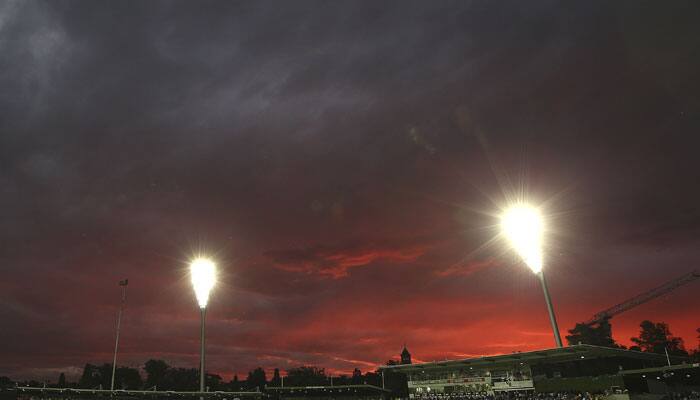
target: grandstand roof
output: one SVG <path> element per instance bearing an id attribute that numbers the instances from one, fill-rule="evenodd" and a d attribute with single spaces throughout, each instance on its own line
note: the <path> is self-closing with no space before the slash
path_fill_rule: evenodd
<path id="1" fill-rule="evenodd" d="M 620 371 L 620 374 L 625 375 L 645 374 L 650 373 L 660 373 L 677 371 L 692 370 L 700 370 L 700 363 L 694 363 L 692 364 L 678 364 L 674 365 L 648 368 L 631 370 Z"/>
<path id="2" fill-rule="evenodd" d="M 499 355 L 430 362 L 406 365 L 395 365 L 383 366 L 379 368 L 401 372 L 463 367 L 483 367 L 501 364 L 526 363 L 530 364 L 538 363 L 572 361 L 578 359 L 611 357 L 615 356 L 655 361 L 665 362 L 666 356 L 662 354 L 649 353 L 617 348 L 612 348 L 583 344 L 579 344 L 560 348 L 555 348 Z M 680 362 L 688 359 L 682 357 L 670 357 L 676 361 Z"/>

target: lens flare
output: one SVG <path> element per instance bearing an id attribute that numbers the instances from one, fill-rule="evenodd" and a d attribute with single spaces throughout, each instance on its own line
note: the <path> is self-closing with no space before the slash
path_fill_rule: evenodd
<path id="1" fill-rule="evenodd" d="M 204 258 L 197 258 L 190 263 L 190 271 L 191 279 L 197 300 L 201 309 L 206 308 L 210 292 L 216 282 L 216 266 L 211 260 Z"/>
<path id="2" fill-rule="evenodd" d="M 504 213 L 501 219 L 501 225 L 502 231 L 511 243 L 515 250 L 534 273 L 539 273 L 542 269 L 542 238 L 544 229 L 541 216 L 538 210 L 526 205 L 519 205 L 511 208 Z"/>

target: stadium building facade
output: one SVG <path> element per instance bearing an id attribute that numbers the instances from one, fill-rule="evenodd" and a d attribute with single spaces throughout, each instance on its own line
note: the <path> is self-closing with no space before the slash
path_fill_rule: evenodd
<path id="1" fill-rule="evenodd" d="M 382 370 L 403 373 L 407 377 L 409 397 L 414 399 L 449 397 L 472 393 L 490 393 L 518 391 L 553 392 L 562 391 L 577 391 L 600 392 L 607 390 L 625 390 L 624 371 L 629 371 L 663 367 L 670 361 L 675 364 L 687 363 L 687 359 L 680 357 L 671 357 L 668 361 L 665 355 L 580 344 L 566 347 L 501 355 L 404 365 L 381 366 Z"/>

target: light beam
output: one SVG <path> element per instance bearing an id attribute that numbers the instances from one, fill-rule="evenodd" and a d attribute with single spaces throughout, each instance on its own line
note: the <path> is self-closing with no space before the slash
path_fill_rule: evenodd
<path id="1" fill-rule="evenodd" d="M 501 217 L 501 226 L 503 234 L 507 237 L 515 251 L 518 253 L 525 263 L 539 278 L 541 283 L 557 347 L 562 348 L 562 342 L 552 303 L 542 267 L 543 263 L 543 240 L 544 226 L 541 215 L 537 209 L 525 204 L 518 204 L 508 209 Z"/>

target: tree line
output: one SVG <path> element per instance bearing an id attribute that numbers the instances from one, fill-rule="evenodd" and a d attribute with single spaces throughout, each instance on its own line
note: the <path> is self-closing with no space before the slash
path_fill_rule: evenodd
<path id="1" fill-rule="evenodd" d="M 570 346 L 580 343 L 608 347 L 663 354 L 667 352 L 669 355 L 682 356 L 691 356 L 696 359 L 700 360 L 700 343 L 696 349 L 686 349 L 683 339 L 679 337 L 673 336 L 667 323 L 661 322 L 654 322 L 647 320 L 640 322 L 640 332 L 638 336 L 629 339 L 635 344 L 628 348 L 616 342 L 612 336 L 612 327 L 608 318 L 591 325 L 584 323 L 579 323 L 573 328 L 568 330 L 569 334 L 566 338 Z M 700 342 L 700 327 L 696 330 Z"/>
<path id="2" fill-rule="evenodd" d="M 300 366 L 286 371 L 286 376 L 282 376 L 278 368 L 274 369 L 269 379 L 266 371 L 260 367 L 250 371 L 245 379 L 241 379 L 236 375 L 229 381 L 225 381 L 220 375 L 207 373 L 205 383 L 209 391 L 262 391 L 267 387 L 286 386 L 356 385 L 361 384 L 382 385 L 382 377 L 378 370 L 364 373 L 356 368 L 351 375 L 330 376 L 326 374 L 325 369 L 313 366 Z M 118 366 L 115 372 L 115 389 L 134 390 L 184 391 L 195 391 L 199 389 L 199 370 L 195 368 L 179 368 L 171 366 L 164 360 L 150 359 L 142 367 L 143 374 L 138 368 Z M 60 374 L 56 383 L 31 381 L 17 382 L 21 385 L 42 387 L 45 383 L 47 387 L 93 389 L 109 389 L 111 383 L 112 365 L 108 363 L 97 365 L 87 363 L 84 367 L 80 379 L 76 382 L 67 382 L 64 372 Z M 401 395 L 406 386 L 405 376 L 388 370 L 383 378 L 387 388 Z M 16 384 L 6 377 L 0 377 L 0 388 L 13 388 Z M 392 360 L 386 364 L 396 363 Z"/>

